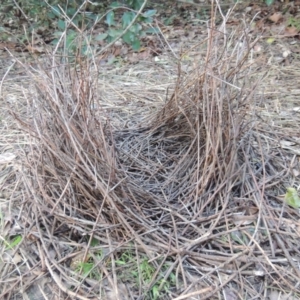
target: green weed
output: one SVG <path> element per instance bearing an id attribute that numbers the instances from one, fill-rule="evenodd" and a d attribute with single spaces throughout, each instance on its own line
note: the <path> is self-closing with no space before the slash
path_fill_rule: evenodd
<path id="1" fill-rule="evenodd" d="M 174 287 L 176 278 L 175 274 L 171 273 L 167 279 L 164 279 L 164 274 L 168 267 L 167 261 L 162 267 L 159 274 L 158 273 L 156 277 L 154 281 L 153 281 L 154 277 L 156 273 L 156 267 L 151 263 L 149 261 L 147 257 L 143 256 L 138 260 L 133 252 L 129 251 L 125 251 L 116 262 L 116 265 L 120 267 L 120 271 L 119 274 L 122 278 L 122 280 L 128 280 L 132 281 L 136 283 L 136 289 L 140 286 L 145 294 L 146 299 L 152 300 L 163 299 L 164 295 L 169 292 L 170 288 Z M 149 285 L 152 281 L 155 283 L 154 284 L 148 289 Z"/>

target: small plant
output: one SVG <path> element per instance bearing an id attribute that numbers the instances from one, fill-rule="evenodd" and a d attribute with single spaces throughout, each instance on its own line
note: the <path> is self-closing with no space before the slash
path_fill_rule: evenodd
<path id="1" fill-rule="evenodd" d="M 273 4 L 274 2 L 274 0 L 265 0 L 265 3 L 269 6 Z"/>
<path id="2" fill-rule="evenodd" d="M 77 273 L 81 273 L 83 276 L 98 280 L 102 279 L 101 278 L 101 275 L 99 271 L 95 268 L 95 263 L 92 258 L 88 260 L 90 261 L 86 262 L 79 262 L 75 270 Z"/>
<path id="3" fill-rule="evenodd" d="M 293 27 L 294 27 L 298 30 L 300 30 L 300 20 L 293 17 L 289 17 L 291 18 L 288 18 L 287 25 Z"/>
<path id="4" fill-rule="evenodd" d="M 8 250 L 10 250 L 14 248 L 20 244 L 22 240 L 22 236 L 21 235 L 17 235 L 13 237 L 10 241 L 8 240 L 3 240 L 5 245 L 5 249 Z"/>
<path id="5" fill-rule="evenodd" d="M 94 279 L 99 280 L 101 279 L 101 273 L 97 267 L 97 263 L 98 262 L 93 259 L 96 258 L 96 260 L 101 260 L 103 257 L 103 252 L 100 248 L 99 250 L 91 249 L 92 253 L 93 251 L 93 256 L 88 254 L 87 259 L 87 261 L 75 261 L 74 265 L 75 272 L 82 274 L 85 278 L 86 277 Z M 93 238 L 90 245 L 91 247 L 95 247 L 99 246 L 99 242 L 98 240 Z"/>
<path id="6" fill-rule="evenodd" d="M 122 36 L 123 41 L 129 45 L 131 45 L 134 50 L 139 50 L 141 46 L 140 42 L 142 38 L 146 36 L 147 33 L 151 33 L 155 32 L 155 29 L 149 29 L 145 30 L 142 24 L 150 24 L 154 21 L 152 17 L 156 14 L 156 10 L 148 10 L 141 15 L 137 16 L 137 12 L 131 10 L 124 12 L 121 18 L 121 22 L 117 22 L 115 19 L 115 15 L 114 10 L 120 8 L 116 2 L 111 5 L 112 10 L 106 14 L 106 23 L 108 26 L 108 31 L 100 36 L 109 42 L 113 41 L 122 34 L 133 21 L 136 17 L 136 22 L 130 26 L 126 32 Z M 134 9 L 139 9 L 144 1 L 139 1 L 127 1 L 130 6 Z"/>
<path id="7" fill-rule="evenodd" d="M 156 273 L 156 268 L 151 264 L 146 256 L 141 257 L 141 261 L 137 262 L 135 255 L 131 251 L 127 251 L 122 254 L 118 260 L 116 260 L 116 265 L 122 268 L 122 274 L 125 280 L 134 280 L 138 286 L 141 284 L 142 288 L 146 289 L 152 281 Z M 161 274 L 157 275 L 158 280 L 156 280 L 154 284 L 151 288 L 149 293 L 146 295 L 146 299 L 156 300 L 157 299 L 162 299 L 163 294 L 167 293 L 172 286 L 174 286 L 176 277 L 174 273 L 170 274 L 168 279 L 166 281 L 163 277 L 163 274 L 166 270 L 169 264 L 165 263 L 161 269 Z"/>
<path id="8" fill-rule="evenodd" d="M 139 50 L 141 46 L 141 39 L 150 33 L 156 32 L 154 28 L 149 28 L 149 24 L 153 23 L 153 17 L 156 13 L 156 10 L 147 10 L 137 16 L 138 12 L 147 0 L 127 0 L 122 2 L 114 2 L 109 5 L 108 2 L 96 3 L 88 1 L 66 0 L 47 0 L 42 1 L 36 0 L 20 0 L 17 5 L 16 2 L 11 0 L 6 0 L 4 4 L 7 11 L 2 17 L 8 19 L 14 19 L 13 28 L 19 27 L 20 32 L 26 27 L 25 33 L 17 38 L 21 43 L 32 40 L 32 35 L 38 33 L 43 36 L 52 37 L 52 44 L 57 45 L 63 33 L 66 35 L 65 45 L 69 53 L 73 53 L 79 49 L 76 47 L 77 39 L 81 32 L 90 29 L 103 20 L 107 26 L 107 30 L 94 38 L 99 41 L 104 40 L 108 42 L 112 42 L 121 35 L 124 42 L 131 46 L 135 50 Z M 81 54 L 85 54 L 89 45 L 88 41 L 82 40 L 81 48 Z M 1 26 L 0 28 L 0 34 L 5 36 L 5 32 L 1 33 Z M 17 14 L 18 18 L 14 18 Z"/>
<path id="9" fill-rule="evenodd" d="M 294 208 L 300 208 L 300 198 L 296 189 L 291 187 L 288 187 L 285 196 L 285 201 L 288 205 L 293 207 Z"/>
<path id="10" fill-rule="evenodd" d="M 265 3 L 267 3 L 265 4 L 269 6 L 273 4 L 274 2 L 274 0 L 264 0 Z M 235 0 L 235 2 L 243 2 L 243 0 Z"/>

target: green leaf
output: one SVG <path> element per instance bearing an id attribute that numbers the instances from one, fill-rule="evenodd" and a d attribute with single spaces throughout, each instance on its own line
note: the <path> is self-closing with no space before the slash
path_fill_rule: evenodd
<path id="1" fill-rule="evenodd" d="M 96 14 L 93 13 L 89 15 L 88 16 L 89 19 L 94 21 L 98 20 L 99 16 Z"/>
<path id="2" fill-rule="evenodd" d="M 52 6 L 52 11 L 55 16 L 58 17 L 61 15 L 60 12 L 60 10 L 58 6 Z"/>
<path id="3" fill-rule="evenodd" d="M 289 205 L 295 208 L 300 208 L 300 198 L 298 194 L 296 189 L 291 187 L 288 187 L 285 196 L 285 202 Z"/>
<path id="4" fill-rule="evenodd" d="M 150 18 L 141 17 L 137 20 L 144 23 L 149 24 L 153 22 L 153 18 L 149 17 Z"/>
<path id="5" fill-rule="evenodd" d="M 148 28 L 145 32 L 149 34 L 154 34 L 159 33 L 159 29 L 156 27 L 152 27 L 154 28 Z"/>
<path id="6" fill-rule="evenodd" d="M 53 12 L 49 12 L 48 11 L 47 16 L 49 19 L 54 19 L 55 18 L 55 14 Z"/>
<path id="7" fill-rule="evenodd" d="M 57 44 L 59 40 L 57 38 L 51 41 L 51 45 L 57 45 Z"/>
<path id="8" fill-rule="evenodd" d="M 76 37 L 77 35 L 75 31 L 71 30 L 67 32 L 66 38 L 67 44 L 70 43 L 72 43 Z"/>
<path id="9" fill-rule="evenodd" d="M 167 24 L 167 26 L 172 24 L 175 18 L 175 16 L 171 16 L 171 17 L 164 19 L 164 21 L 163 21 L 166 26 Z"/>
<path id="10" fill-rule="evenodd" d="M 131 12 L 125 12 L 122 17 L 122 27 L 125 28 L 127 27 L 134 18 L 135 17 L 135 13 Z"/>
<path id="11" fill-rule="evenodd" d="M 114 19 L 114 13 L 115 12 L 111 11 L 106 15 L 106 24 L 107 22 L 108 26 L 111 26 L 115 24 Z"/>
<path id="12" fill-rule="evenodd" d="M 135 39 L 131 45 L 134 51 L 136 51 L 140 50 L 141 47 L 140 40 L 136 39 L 136 41 Z"/>
<path id="13" fill-rule="evenodd" d="M 59 20 L 57 23 L 58 28 L 61 30 L 65 30 L 66 25 L 64 20 Z"/>
<path id="14" fill-rule="evenodd" d="M 121 34 L 122 32 L 122 30 L 121 30 L 110 28 L 108 31 L 108 35 L 113 38 L 115 38 Z"/>
<path id="15" fill-rule="evenodd" d="M 145 0 L 132 0 L 134 1 L 130 1 L 128 2 L 132 2 L 128 4 L 135 10 L 139 10 L 141 7 L 144 1 Z"/>
<path id="16" fill-rule="evenodd" d="M 243 238 L 243 234 L 238 230 L 231 232 L 230 237 L 231 235 L 231 238 L 239 244 L 243 245 L 244 243 Z"/>
<path id="17" fill-rule="evenodd" d="M 130 44 L 134 41 L 135 37 L 135 35 L 129 31 L 127 31 L 123 36 L 122 38 L 125 43 Z"/>
<path id="18" fill-rule="evenodd" d="M 175 274 L 172 272 L 170 275 L 171 283 L 175 284 L 173 283 L 175 283 L 177 278 Z"/>
<path id="19" fill-rule="evenodd" d="M 92 238 L 91 244 L 89 244 L 93 247 L 100 245 L 99 244 L 99 240 L 95 239 L 97 238 Z"/>
<path id="20" fill-rule="evenodd" d="M 119 3 L 121 2 L 114 2 L 110 4 L 109 7 L 113 8 L 117 8 L 123 5 Z"/>
<path id="21" fill-rule="evenodd" d="M 106 39 L 108 35 L 107 33 L 104 33 L 97 35 L 95 38 L 96 41 L 101 41 Z"/>
<path id="22" fill-rule="evenodd" d="M 60 38 L 61 36 L 64 32 L 60 31 L 55 31 L 53 34 L 54 37 L 56 38 Z"/>
<path id="23" fill-rule="evenodd" d="M 79 23 L 79 18 L 75 17 L 77 18 L 73 19 L 72 23 L 73 22 L 77 27 Z"/>
<path id="24" fill-rule="evenodd" d="M 74 17 L 72 16 L 76 13 L 76 9 L 74 8 L 68 8 L 66 12 L 69 17 Z"/>
<path id="25" fill-rule="evenodd" d="M 273 37 L 271 37 L 267 39 L 267 42 L 268 44 L 272 44 L 275 40 L 275 38 Z"/>
<path id="26" fill-rule="evenodd" d="M 159 297 L 159 291 L 158 286 L 154 285 L 156 286 L 153 286 L 152 290 L 153 298 L 156 299 Z"/>
<path id="27" fill-rule="evenodd" d="M 137 34 L 142 30 L 142 26 L 139 24 L 134 24 L 130 27 L 129 31 L 130 31 Z"/>
<path id="28" fill-rule="evenodd" d="M 18 245 L 22 240 L 22 236 L 20 235 L 18 235 L 14 237 L 11 242 L 6 242 L 7 244 L 7 248 L 11 249 Z"/>
<path id="29" fill-rule="evenodd" d="M 154 9 L 152 10 L 147 10 L 147 11 L 143 13 L 143 16 L 147 18 L 155 15 L 157 11 Z"/>
<path id="30" fill-rule="evenodd" d="M 265 3 L 269 6 L 273 4 L 274 2 L 274 0 L 265 0 Z"/>
<path id="31" fill-rule="evenodd" d="M 82 268 L 83 273 L 85 276 L 90 274 L 92 269 L 94 266 L 94 264 L 92 263 L 83 262 L 79 263 L 76 269 L 78 273 Z"/>

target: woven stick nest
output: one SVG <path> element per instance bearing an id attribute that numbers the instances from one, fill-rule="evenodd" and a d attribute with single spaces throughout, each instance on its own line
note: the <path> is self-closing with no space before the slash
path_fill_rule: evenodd
<path id="1" fill-rule="evenodd" d="M 29 103 L 29 115 L 25 118 L 11 111 L 23 129 L 29 133 L 33 142 L 27 149 L 22 180 L 24 185 L 22 211 L 23 218 L 29 222 L 24 225 L 25 236 L 23 242 L 27 248 L 37 247 L 39 255 L 31 259 L 30 272 L 38 269 L 49 275 L 61 291 L 73 299 L 145 299 L 154 285 L 172 274 L 176 275 L 175 284 L 166 291 L 159 286 L 162 299 L 212 299 L 232 293 L 246 299 L 262 294 L 264 284 L 283 291 L 299 292 L 299 270 L 295 262 L 299 231 L 287 228 L 285 223 L 280 227 L 281 218 L 299 222 L 299 212 L 283 205 L 276 196 L 284 191 L 282 183 L 289 175 L 289 162 L 282 158 L 281 149 L 275 150 L 276 132 L 264 133 L 264 124 L 254 110 L 264 100 L 257 87 L 261 79 L 249 57 L 252 45 L 246 32 L 240 37 L 236 46 L 231 43 L 237 38 L 212 30 L 209 37 L 201 46 L 206 47 L 207 52 L 188 74 L 182 71 L 179 64 L 177 81 L 170 97 L 148 110 L 128 100 L 123 106 L 108 102 L 103 98 L 105 84 L 99 82 L 91 65 L 81 61 L 78 68 L 53 59 L 50 67 L 34 72 L 30 71 L 37 93 L 32 93 Z M 133 249 L 136 261 L 143 254 L 156 271 L 148 284 L 134 286 L 120 275 L 124 270 L 115 263 L 127 249 Z M 99 280 L 89 278 L 72 267 L 77 260 L 84 262 L 93 259 L 94 269 L 103 274 Z M 295 244 L 287 247 L 284 243 L 287 236 L 293 237 Z M 105 254 L 100 258 L 96 258 L 95 251 L 100 249 Z M 12 295 L 13 290 L 2 290 L 2 296 Z"/>

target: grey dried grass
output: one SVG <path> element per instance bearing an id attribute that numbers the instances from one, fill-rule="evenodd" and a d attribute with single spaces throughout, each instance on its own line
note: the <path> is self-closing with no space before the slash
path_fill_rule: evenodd
<path id="1" fill-rule="evenodd" d="M 284 192 L 282 183 L 289 180 L 290 163 L 282 151 L 275 148 L 276 132 L 266 132 L 253 108 L 264 100 L 257 88 L 259 81 L 255 67 L 247 58 L 254 43 L 250 43 L 247 31 L 240 36 L 236 45 L 229 47 L 236 39 L 235 35 L 230 36 L 212 30 L 206 42 L 207 54 L 188 75 L 183 74 L 179 64 L 178 77 L 174 91 L 164 104 L 156 105 L 146 116 L 144 104 L 133 113 L 124 105 L 116 108 L 101 97 L 103 89 L 90 65 L 81 61 L 78 67 L 53 59 L 49 68 L 44 67 L 36 73 L 30 70 L 37 93 L 33 93 L 30 101 L 31 119 L 25 119 L 12 111 L 24 131 L 28 132 L 35 142 L 27 150 L 23 182 L 25 187 L 21 213 L 25 220 L 23 245 L 37 251 L 24 277 L 37 273 L 48 274 L 62 291 L 73 299 L 104 299 L 109 296 L 101 294 L 101 288 L 108 285 L 116 298 L 123 299 L 121 284 L 127 285 L 128 299 L 142 299 L 156 282 L 175 272 L 177 284 L 164 294 L 164 299 L 192 299 L 197 296 L 203 299 L 215 299 L 232 295 L 237 298 L 263 297 L 267 287 L 285 292 L 299 293 L 299 229 L 299 213 L 279 202 L 277 195 Z M 148 286 L 137 289 L 132 288 L 132 284 L 119 278 L 120 270 L 115 263 L 121 253 L 128 249 L 135 249 L 137 257 L 145 254 L 157 270 Z M 101 280 L 92 280 L 71 268 L 75 257 L 84 262 L 93 255 L 92 239 L 97 239 L 104 255 L 95 266 L 103 276 Z M 13 288 L 21 285 L 17 278 L 10 289 L 7 280 L 10 269 L 1 278 L 7 284 L 1 291 L 2 298 L 13 294 Z M 162 266 L 166 261 L 169 267 L 162 273 Z"/>

